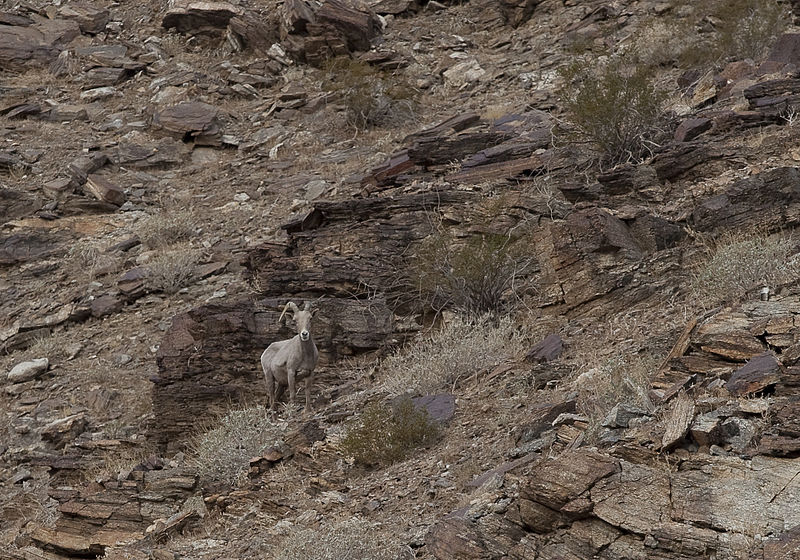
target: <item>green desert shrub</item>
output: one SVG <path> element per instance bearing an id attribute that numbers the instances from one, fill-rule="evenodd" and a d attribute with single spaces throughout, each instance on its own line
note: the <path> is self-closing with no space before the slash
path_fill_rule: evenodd
<path id="1" fill-rule="evenodd" d="M 306 529 L 294 531 L 278 546 L 275 556 L 276 560 L 397 560 L 403 557 L 403 548 L 397 540 L 381 531 L 379 526 L 357 518 L 326 525 L 319 529 Z"/>
<path id="2" fill-rule="evenodd" d="M 405 395 L 392 404 L 372 403 L 354 420 L 348 425 L 346 433 L 340 444 L 342 451 L 355 459 L 357 463 L 368 466 L 385 465 L 404 459 L 413 449 L 432 443 L 438 437 L 439 429 L 435 421 L 430 418 L 426 410 L 417 408 L 409 397 Z"/>
<path id="3" fill-rule="evenodd" d="M 780 234 L 769 235 L 763 232 L 752 231 L 744 233 L 733 233 L 725 234 L 713 241 L 705 244 L 706 257 L 693 273 L 691 287 L 695 300 L 707 307 L 740 299 L 750 291 L 763 286 L 773 287 L 800 279 L 800 258 L 797 245 L 790 235 Z"/>
<path id="4" fill-rule="evenodd" d="M 357 130 L 364 130 L 373 127 L 399 125 L 413 119 L 415 115 L 415 100 L 416 92 L 401 75 L 385 72 L 365 63 L 346 57 L 338 57 L 327 62 L 323 69 L 326 74 L 321 88 L 332 95 L 334 100 L 344 105 L 346 109 L 348 124 Z"/>
<path id="5" fill-rule="evenodd" d="M 467 241 L 455 240 L 451 235 L 435 234 L 423 241 L 412 260 L 410 268 L 416 296 L 428 307 L 438 311 L 449 308 L 472 317 L 479 317 L 487 314 L 500 315 L 510 312 L 521 299 L 521 293 L 526 287 L 526 274 L 533 268 L 535 260 L 521 241 L 505 235 L 487 234 L 472 236 Z"/>
<path id="6" fill-rule="evenodd" d="M 380 365 L 378 375 L 384 390 L 393 396 L 407 393 L 424 394 L 452 388 L 458 381 L 491 369 L 506 360 L 513 358 L 525 350 L 526 337 L 509 317 L 469 319 L 457 316 L 440 328 L 427 335 L 419 337 L 384 360 Z"/>
<path id="7" fill-rule="evenodd" d="M 735 59 L 749 58 L 757 60 L 766 55 L 776 39 L 785 29 L 790 21 L 787 6 L 774 0 L 724 0 L 715 3 L 712 10 L 712 21 L 716 22 L 717 39 L 716 39 L 719 56 Z"/>
<path id="8" fill-rule="evenodd" d="M 188 444 L 189 454 L 187 462 L 196 469 L 201 478 L 234 484 L 248 471 L 250 459 L 257 456 L 269 448 L 280 446 L 285 432 L 285 426 L 276 423 L 271 419 L 269 411 L 263 406 L 231 410 L 203 431 L 192 438 Z"/>
<path id="9" fill-rule="evenodd" d="M 571 131 L 577 140 L 589 143 L 598 151 L 602 164 L 612 165 L 631 160 L 636 161 L 650 154 L 665 137 L 667 127 L 664 106 L 667 96 L 655 83 L 652 68 L 644 64 L 636 64 L 638 59 L 633 52 L 624 57 L 602 59 L 598 58 L 586 58 L 573 63 L 561 71 L 563 82 L 558 94 L 566 112 L 566 119 L 571 126 Z"/>

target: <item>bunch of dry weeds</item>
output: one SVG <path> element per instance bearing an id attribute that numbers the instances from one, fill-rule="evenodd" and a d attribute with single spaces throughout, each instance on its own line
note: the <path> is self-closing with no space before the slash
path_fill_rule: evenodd
<path id="1" fill-rule="evenodd" d="M 495 319 L 485 318 L 470 320 L 457 316 L 430 335 L 419 338 L 382 362 L 378 373 L 383 389 L 391 395 L 401 395 L 406 393 L 425 394 L 453 387 L 458 381 L 492 368 L 502 362 L 515 357 L 525 349 L 526 336 L 509 317 Z"/>
<path id="2" fill-rule="evenodd" d="M 191 283 L 195 273 L 195 268 L 199 261 L 201 256 L 199 252 L 189 247 L 161 252 L 148 265 L 149 272 L 147 283 L 149 288 L 158 291 L 162 291 L 168 294 L 174 294 Z"/>
<path id="3" fill-rule="evenodd" d="M 763 232 L 753 231 L 745 233 L 733 233 L 725 234 L 713 241 L 705 242 L 707 259 L 695 269 L 691 283 L 691 290 L 697 302 L 707 308 L 723 302 L 730 302 L 742 298 L 749 291 L 762 286 L 774 287 L 800 279 L 800 255 L 797 244 L 790 235 L 780 234 L 769 235 Z"/>
<path id="4" fill-rule="evenodd" d="M 257 407 L 231 410 L 190 441 L 188 464 L 196 469 L 201 478 L 235 484 L 246 472 L 249 466 L 249 460 L 269 448 L 280 445 L 287 426 L 273 421 L 268 410 L 262 406 Z"/>
<path id="5" fill-rule="evenodd" d="M 307 529 L 294 532 L 287 537 L 278 548 L 275 558 L 280 560 L 395 560 L 402 557 L 404 547 L 395 539 L 390 536 L 378 526 L 357 518 L 347 520 L 327 525 L 317 530 Z"/>
<path id="6" fill-rule="evenodd" d="M 168 247 L 177 243 L 191 240 L 196 234 L 196 217 L 189 211 L 174 209 L 165 209 L 146 218 L 136 225 L 135 232 L 144 246 L 151 249 L 158 249 Z"/>

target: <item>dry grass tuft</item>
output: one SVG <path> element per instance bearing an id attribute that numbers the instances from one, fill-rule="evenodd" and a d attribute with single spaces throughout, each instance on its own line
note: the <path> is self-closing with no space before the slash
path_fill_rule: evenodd
<path id="1" fill-rule="evenodd" d="M 151 249 L 165 248 L 178 243 L 190 240 L 196 236 L 196 218 L 191 212 L 183 210 L 173 209 L 175 210 L 163 210 L 146 218 L 136 225 L 135 232 L 144 246 Z"/>
<path id="2" fill-rule="evenodd" d="M 276 423 L 271 419 L 269 411 L 263 406 L 231 410 L 190 441 L 188 464 L 196 469 L 201 478 L 235 484 L 245 475 L 249 466 L 249 460 L 271 447 L 275 447 L 280 445 L 286 429 L 285 424 Z"/>
<path id="3" fill-rule="evenodd" d="M 380 531 L 378 526 L 357 518 L 353 518 L 325 526 L 317 530 L 307 529 L 294 532 L 284 540 L 278 548 L 275 556 L 277 560 L 395 560 L 402 557 L 404 548 L 397 540 Z"/>
<path id="4" fill-rule="evenodd" d="M 707 259 L 695 270 L 691 283 L 691 289 L 697 302 L 707 308 L 723 302 L 731 302 L 744 297 L 748 291 L 764 286 L 775 287 L 800 279 L 800 256 L 797 245 L 791 236 L 783 234 L 770 235 L 756 231 L 747 233 L 728 233 L 713 241 L 706 244 Z"/>
<path id="5" fill-rule="evenodd" d="M 524 351 L 526 338 L 510 318 L 500 318 L 494 321 L 487 318 L 471 320 L 457 317 L 430 335 L 421 337 L 389 357 L 380 365 L 378 373 L 383 389 L 393 396 L 409 393 L 426 394 L 452 387 L 460 380 L 490 369 L 503 361 L 514 357 Z"/>
<path id="6" fill-rule="evenodd" d="M 598 430 L 602 422 L 614 406 L 621 403 L 632 405 L 645 410 L 651 410 L 653 405 L 648 395 L 650 387 L 650 375 L 658 365 L 655 359 L 650 359 L 637 355 L 616 355 L 580 375 L 576 381 L 578 391 L 577 410 L 589 419 L 590 425 L 588 431 L 590 436 Z"/>
<path id="7" fill-rule="evenodd" d="M 200 260 L 201 256 L 199 251 L 188 248 L 170 250 L 159 254 L 147 265 L 149 272 L 147 283 L 149 288 L 156 291 L 162 291 L 168 294 L 174 294 L 182 288 L 191 284 L 196 266 Z"/>

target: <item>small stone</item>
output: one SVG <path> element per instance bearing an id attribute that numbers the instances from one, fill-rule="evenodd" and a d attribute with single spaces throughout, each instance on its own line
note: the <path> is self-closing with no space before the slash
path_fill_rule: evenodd
<path id="1" fill-rule="evenodd" d="M 312 201 L 317 199 L 321 196 L 327 191 L 328 187 L 328 183 L 323 180 L 314 180 L 305 185 L 305 196 L 306 200 Z"/>
<path id="2" fill-rule="evenodd" d="M 238 193 L 233 197 L 236 202 L 240 202 L 241 203 L 249 201 L 251 197 L 246 193 L 242 192 Z"/>
<path id="3" fill-rule="evenodd" d="M 444 72 L 443 75 L 445 82 L 454 87 L 463 87 L 479 80 L 485 76 L 486 72 L 474 58 L 466 61 L 456 64 Z"/>
<path id="4" fill-rule="evenodd" d="M 118 366 L 126 365 L 132 361 L 132 357 L 130 355 L 122 353 L 114 355 L 113 359 L 113 363 Z"/>
<path id="5" fill-rule="evenodd" d="M 623 403 L 618 403 L 609 413 L 602 424 L 604 427 L 615 428 L 625 428 L 629 427 L 631 420 L 650 415 L 645 410 Z"/>
<path id="6" fill-rule="evenodd" d="M 6 378 L 13 383 L 19 383 L 36 379 L 46 372 L 49 366 L 49 360 L 46 358 L 42 358 L 20 363 L 13 367 Z"/>
<path id="7" fill-rule="evenodd" d="M 68 344 L 65 348 L 66 359 L 71 360 L 75 358 L 80 352 L 83 348 L 83 344 L 76 342 Z"/>

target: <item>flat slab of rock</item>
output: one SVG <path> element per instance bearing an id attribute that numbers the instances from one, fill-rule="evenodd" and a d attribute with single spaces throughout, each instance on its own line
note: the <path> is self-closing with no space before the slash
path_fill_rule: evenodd
<path id="1" fill-rule="evenodd" d="M 220 146 L 222 142 L 222 134 L 218 117 L 219 111 L 216 107 L 202 102 L 184 102 L 156 113 L 153 118 L 153 125 L 166 131 L 179 135 L 185 140 L 193 140 L 198 145 Z"/>
<path id="2" fill-rule="evenodd" d="M 0 25 L 0 69 L 18 69 L 28 66 L 43 65 L 48 64 L 55 59 L 67 44 L 80 35 L 80 30 L 78 22 L 63 20 L 44 20 L 31 26 L 20 26 Z"/>
<path id="3" fill-rule="evenodd" d="M 182 33 L 199 31 L 205 28 L 225 29 L 232 18 L 244 13 L 242 9 L 232 4 L 225 2 L 190 2 L 180 1 L 166 13 L 162 21 L 162 27 L 168 29 L 173 28 Z"/>
<path id="4" fill-rule="evenodd" d="M 49 366 L 49 361 L 46 357 L 16 364 L 9 372 L 7 376 L 8 381 L 15 383 L 19 383 L 29 381 L 38 378 L 46 372 Z"/>
<path id="5" fill-rule="evenodd" d="M 87 177 L 86 182 L 83 187 L 84 191 L 101 201 L 109 203 L 118 206 L 124 204 L 127 199 L 126 195 L 123 189 L 102 176 L 96 174 L 92 174 Z"/>
<path id="6" fill-rule="evenodd" d="M 102 32 L 105 28 L 109 20 L 109 11 L 106 9 L 93 7 L 87 3 L 76 2 L 62 7 L 59 11 L 59 15 L 64 19 L 76 21 L 82 33 L 91 34 L 93 35 Z"/>
<path id="7" fill-rule="evenodd" d="M 763 390 L 768 386 L 776 384 L 780 379 L 782 371 L 782 366 L 772 353 L 767 352 L 756 356 L 751 359 L 741 368 L 733 373 L 733 374 L 724 387 L 734 396 L 742 396 L 755 393 Z"/>
<path id="8" fill-rule="evenodd" d="M 713 122 L 707 118 L 692 118 L 684 121 L 678 126 L 675 132 L 674 137 L 677 142 L 686 142 L 694 139 L 703 133 L 711 129 Z"/>
<path id="9" fill-rule="evenodd" d="M 455 397 L 451 394 L 439 394 L 413 398 L 412 402 L 417 409 L 424 409 L 432 420 L 442 423 L 449 421 L 455 415 Z"/>
<path id="10" fill-rule="evenodd" d="M 563 341 L 558 334 L 550 334 L 541 341 L 533 346 L 525 356 L 525 361 L 540 363 L 552 361 L 558 358 L 561 354 L 563 350 Z"/>

